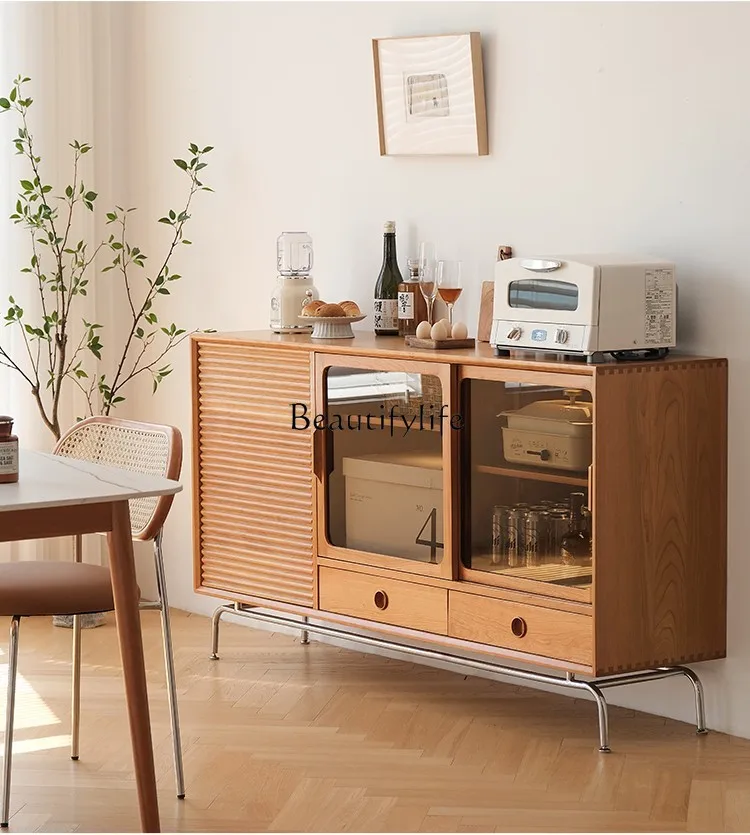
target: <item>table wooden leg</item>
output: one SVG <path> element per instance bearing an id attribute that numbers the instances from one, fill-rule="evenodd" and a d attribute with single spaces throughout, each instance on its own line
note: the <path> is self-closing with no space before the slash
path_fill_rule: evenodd
<path id="1" fill-rule="evenodd" d="M 130 728 L 142 828 L 144 832 L 159 832 L 160 828 L 153 752 L 138 600 L 138 594 L 133 553 L 128 502 L 117 502 L 112 504 L 112 530 L 108 535 L 110 566 Z"/>

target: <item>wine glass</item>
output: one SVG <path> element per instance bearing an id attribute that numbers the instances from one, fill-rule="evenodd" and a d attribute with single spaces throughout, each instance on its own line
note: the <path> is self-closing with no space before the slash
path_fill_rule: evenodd
<path id="1" fill-rule="evenodd" d="M 438 291 L 436 279 L 436 257 L 434 244 L 427 242 L 421 242 L 419 248 L 419 278 L 420 290 L 427 304 L 428 316 L 428 321 L 431 326 L 433 323 L 433 305 Z"/>
<path id="2" fill-rule="evenodd" d="M 440 260 L 437 266 L 437 280 L 438 294 L 448 307 L 449 319 L 449 323 L 452 329 L 453 323 L 453 309 L 454 305 L 460 296 L 462 291 L 462 265 L 461 261 Z"/>

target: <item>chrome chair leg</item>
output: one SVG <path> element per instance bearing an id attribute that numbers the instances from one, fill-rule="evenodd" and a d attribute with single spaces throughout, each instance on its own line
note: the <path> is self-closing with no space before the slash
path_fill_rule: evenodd
<path id="1" fill-rule="evenodd" d="M 184 774 L 180 728 L 178 709 L 176 679 L 170 618 L 166 585 L 166 575 L 164 565 L 162 549 L 162 532 L 160 531 L 154 539 L 154 550 L 156 569 L 157 586 L 160 606 L 162 624 L 165 666 L 167 678 L 167 688 L 172 730 L 175 775 L 178 799 L 184 799 L 185 793 Z"/>
<path id="2" fill-rule="evenodd" d="M 4 750 L 2 804 L 2 818 L 0 824 L 3 828 L 8 827 L 10 800 L 12 753 L 16 684 L 18 660 L 20 617 L 15 615 L 11 620 L 10 631 L 10 639 L 8 663 L 8 672 L 5 743 Z"/>
<path id="3" fill-rule="evenodd" d="M 81 615 L 73 615 L 73 644 L 72 667 L 72 694 L 71 717 L 71 751 L 70 755 L 72 760 L 78 760 L 80 751 L 80 702 L 81 680 Z M 74 560 L 78 563 L 82 562 L 82 536 L 78 534 L 75 538 Z"/>
<path id="4" fill-rule="evenodd" d="M 73 615 L 73 622 L 72 696 L 71 725 L 71 759 L 75 761 L 79 760 L 80 746 L 80 702 L 81 680 L 81 615 Z"/>
<path id="5" fill-rule="evenodd" d="M 309 644 L 309 633 L 307 629 L 301 629 L 301 644 L 305 645 Z M 308 622 L 308 617 L 304 615 L 302 623 L 307 624 Z"/>

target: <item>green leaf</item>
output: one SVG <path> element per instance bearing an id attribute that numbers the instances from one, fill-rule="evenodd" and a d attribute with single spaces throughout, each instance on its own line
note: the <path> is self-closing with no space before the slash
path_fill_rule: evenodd
<path id="1" fill-rule="evenodd" d="M 158 220 L 159 224 L 160 223 L 172 224 L 172 221 L 167 217 L 163 217 Z"/>
<path id="2" fill-rule="evenodd" d="M 92 202 L 96 199 L 97 195 L 98 194 L 92 191 L 88 191 L 84 196 L 84 199 L 90 202 Z"/>
<path id="3" fill-rule="evenodd" d="M 21 187 L 23 188 L 25 192 L 29 192 L 33 190 L 34 186 L 32 182 L 28 180 L 21 180 L 20 183 Z"/>
<path id="4" fill-rule="evenodd" d="M 199 153 L 198 146 L 193 143 L 189 144 L 189 149 L 190 153 L 194 155 Z"/>
<path id="5" fill-rule="evenodd" d="M 201 154 L 204 154 L 209 152 L 213 150 L 215 148 L 212 146 L 206 146 L 206 147 L 202 149 Z"/>
<path id="6" fill-rule="evenodd" d="M 157 292 L 160 294 L 169 295 L 170 291 L 165 287 L 160 287 Z"/>
<path id="7" fill-rule="evenodd" d="M 15 102 L 17 97 L 17 89 L 15 86 L 11 91 L 9 95 L 9 97 L 11 102 Z"/>
<path id="8" fill-rule="evenodd" d="M 8 99 L 4 98 L 0 98 L 0 108 L 5 109 L 11 108 L 10 107 L 10 103 Z"/>
<path id="9" fill-rule="evenodd" d="M 182 241 L 182 244 L 187 245 L 191 245 L 192 243 L 192 241 L 186 239 Z"/>
<path id="10" fill-rule="evenodd" d="M 117 220 L 117 216 L 116 213 L 112 212 L 107 212 L 106 216 L 109 222 Z"/>
<path id="11" fill-rule="evenodd" d="M 174 159 L 174 163 L 181 169 L 185 171 L 187 171 L 188 167 L 188 165 L 186 161 L 181 159 Z"/>

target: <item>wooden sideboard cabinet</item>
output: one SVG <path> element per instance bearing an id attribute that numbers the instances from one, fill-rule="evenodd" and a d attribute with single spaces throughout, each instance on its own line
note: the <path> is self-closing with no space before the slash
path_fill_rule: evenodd
<path id="1" fill-rule="evenodd" d="M 489 346 L 449 351 L 409 350 L 399 338 L 360 333 L 352 340 L 326 340 L 258 333 L 195 335 L 193 339 L 195 591 L 231 601 L 231 611 L 262 617 L 270 609 L 281 623 L 300 615 L 320 632 L 373 633 L 384 643 L 435 648 L 412 651 L 428 657 L 475 658 L 467 663 L 509 671 L 541 666 L 549 672 L 517 674 L 588 689 L 607 718 L 601 688 L 674 674 L 689 676 L 699 701 L 698 729 L 703 730 L 701 682 L 684 664 L 726 656 L 726 502 L 727 360 L 674 355 L 659 361 L 598 364 L 494 357 Z M 559 540 L 570 526 L 563 508 L 580 500 L 588 510 L 584 523 L 591 535 L 591 557 L 562 560 Z M 559 423 L 543 421 L 562 402 L 593 417 L 588 427 L 572 419 L 570 437 L 561 439 Z M 216 653 L 220 610 L 214 618 Z"/>

